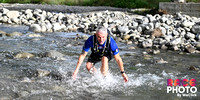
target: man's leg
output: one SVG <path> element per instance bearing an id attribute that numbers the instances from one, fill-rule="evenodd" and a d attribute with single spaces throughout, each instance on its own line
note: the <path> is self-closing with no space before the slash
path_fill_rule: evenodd
<path id="1" fill-rule="evenodd" d="M 93 63 L 89 62 L 87 62 L 86 65 L 87 70 L 90 72 L 97 72 L 96 68 L 94 67 Z"/>
<path id="2" fill-rule="evenodd" d="M 103 56 L 101 62 L 102 62 L 101 73 L 104 75 L 102 76 L 106 76 L 108 72 L 108 58 L 105 56 Z"/>

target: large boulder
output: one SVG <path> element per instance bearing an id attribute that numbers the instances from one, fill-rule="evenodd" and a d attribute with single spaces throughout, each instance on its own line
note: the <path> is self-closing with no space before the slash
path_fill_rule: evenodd
<path id="1" fill-rule="evenodd" d="M 7 18 L 15 18 L 20 16 L 20 15 L 19 11 L 8 11 L 6 15 L 9 17 Z"/>
<path id="2" fill-rule="evenodd" d="M 35 32 L 41 32 L 41 30 L 42 30 L 40 25 L 38 24 L 32 24 L 31 26 L 30 24 L 29 30 Z"/>
<path id="3" fill-rule="evenodd" d="M 30 53 L 24 52 L 20 52 L 22 53 L 18 53 L 13 57 L 18 58 L 30 58 L 34 57 L 34 55 Z"/>
<path id="4" fill-rule="evenodd" d="M 45 57 L 49 57 L 56 60 L 65 60 L 64 56 L 65 55 L 57 51 L 53 50 L 50 51 L 46 52 L 45 52 L 43 56 Z"/>

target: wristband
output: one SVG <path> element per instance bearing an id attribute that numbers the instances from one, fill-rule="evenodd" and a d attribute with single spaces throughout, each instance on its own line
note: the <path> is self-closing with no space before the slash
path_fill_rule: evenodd
<path id="1" fill-rule="evenodd" d="M 121 74 L 125 73 L 125 71 L 121 71 Z"/>

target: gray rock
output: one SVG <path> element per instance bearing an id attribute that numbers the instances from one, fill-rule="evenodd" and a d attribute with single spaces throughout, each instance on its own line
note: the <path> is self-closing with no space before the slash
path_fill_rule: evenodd
<path id="1" fill-rule="evenodd" d="M 144 24 L 148 24 L 149 22 L 149 21 L 148 17 L 143 17 L 142 20 L 143 25 Z"/>
<path id="2" fill-rule="evenodd" d="M 178 31 L 174 30 L 173 29 L 172 34 L 175 36 L 179 36 L 180 35 Z"/>
<path id="3" fill-rule="evenodd" d="M 37 69 L 37 76 L 40 77 L 48 76 L 50 73 L 49 71 L 41 69 Z"/>
<path id="4" fill-rule="evenodd" d="M 49 57 L 56 60 L 65 60 L 64 55 L 61 53 L 57 51 L 52 50 L 48 52 L 45 52 L 43 56 L 45 57 Z"/>
<path id="5" fill-rule="evenodd" d="M 145 48 L 152 47 L 153 44 L 151 39 L 147 39 L 142 42 L 142 46 Z"/>
<path id="6" fill-rule="evenodd" d="M 180 50 L 178 46 L 177 45 L 173 45 L 172 48 L 172 50 L 176 51 Z"/>
<path id="7" fill-rule="evenodd" d="M 186 33 L 185 31 L 182 31 L 180 34 L 181 37 L 184 37 Z"/>
<path id="8" fill-rule="evenodd" d="M 13 57 L 18 58 L 30 58 L 34 57 L 34 55 L 30 53 L 24 52 L 20 52 L 22 53 L 18 53 Z"/>
<path id="9" fill-rule="evenodd" d="M 38 24 L 32 24 L 29 28 L 30 31 L 37 32 L 41 32 L 41 26 Z"/>
<path id="10" fill-rule="evenodd" d="M 129 31 L 128 26 L 118 26 L 118 30 L 122 33 L 127 33 Z"/>
<path id="11" fill-rule="evenodd" d="M 156 21 L 155 17 L 149 14 L 145 15 L 147 16 L 150 22 L 152 22 Z"/>
<path id="12" fill-rule="evenodd" d="M 200 25 L 194 25 L 191 29 L 191 31 L 195 34 L 199 34 L 200 32 Z"/>
<path id="13" fill-rule="evenodd" d="M 193 39 L 195 38 L 195 34 L 190 33 L 192 32 L 187 32 L 186 37 L 186 38 Z"/>
<path id="14" fill-rule="evenodd" d="M 195 53 L 196 51 L 196 50 L 192 45 L 188 45 L 185 47 L 186 51 L 186 52 L 191 53 Z"/>
<path id="15" fill-rule="evenodd" d="M 162 46 L 161 44 L 161 49 L 166 50 L 169 48 L 164 44 Z"/>
<path id="16" fill-rule="evenodd" d="M 6 36 L 7 33 L 1 30 L 0 31 L 1 37 Z"/>
<path id="17" fill-rule="evenodd" d="M 26 91 L 23 91 L 19 93 L 20 98 L 21 97 L 25 97 L 29 95 L 30 93 Z"/>
<path id="18" fill-rule="evenodd" d="M 166 41 L 170 42 L 173 37 L 172 35 L 168 35 L 164 37 Z"/>
<path id="19" fill-rule="evenodd" d="M 164 36 L 165 34 L 166 36 L 166 32 L 167 32 L 165 28 L 163 27 L 159 27 L 159 28 Z"/>
<path id="20" fill-rule="evenodd" d="M 155 28 L 158 28 L 162 25 L 161 24 L 160 22 L 156 22 L 154 25 Z"/>
<path id="21" fill-rule="evenodd" d="M 6 36 L 15 37 L 21 36 L 24 35 L 20 32 L 13 32 L 8 34 L 7 32 Z"/>
<path id="22" fill-rule="evenodd" d="M 182 38 L 175 38 L 171 40 L 170 43 L 171 45 L 175 45 L 182 44 Z"/>
<path id="23" fill-rule="evenodd" d="M 134 21 L 133 20 L 132 25 L 134 28 L 138 27 L 139 24 L 136 22 Z"/>
<path id="24" fill-rule="evenodd" d="M 153 54 L 160 54 L 160 50 L 153 50 Z"/>
<path id="25" fill-rule="evenodd" d="M 196 40 L 200 41 L 200 34 L 198 34 L 195 36 Z"/>
<path id="26" fill-rule="evenodd" d="M 198 49 L 196 50 L 200 50 L 200 42 L 196 42 L 195 45 L 195 47 Z"/>
<path id="27" fill-rule="evenodd" d="M 52 32 L 52 27 L 53 27 L 51 23 L 49 22 L 47 22 L 46 25 L 46 31 L 48 32 Z"/>
<path id="28" fill-rule="evenodd" d="M 163 15 L 160 19 L 161 24 L 162 23 L 164 23 L 169 19 L 164 16 Z"/>
<path id="29" fill-rule="evenodd" d="M 157 64 L 162 64 L 167 63 L 169 62 L 165 61 L 161 58 L 159 60 L 155 60 L 156 65 Z"/>
<path id="30" fill-rule="evenodd" d="M 167 19 L 165 23 L 168 25 L 170 25 L 174 22 L 173 21 L 172 19 L 168 19 L 168 21 Z"/>

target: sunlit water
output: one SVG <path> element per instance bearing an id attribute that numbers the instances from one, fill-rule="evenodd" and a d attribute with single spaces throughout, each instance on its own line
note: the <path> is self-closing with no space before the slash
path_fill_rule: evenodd
<path id="1" fill-rule="evenodd" d="M 84 40 L 82 39 L 75 40 L 76 34 L 83 35 L 87 35 L 82 33 L 66 33 L 62 32 L 50 33 L 37 33 L 44 37 L 28 37 L 28 35 L 33 33 L 28 31 L 28 27 L 22 26 L 15 26 L 1 25 L 0 30 L 10 33 L 16 31 L 25 33 L 24 35 L 19 37 L 0 37 L 0 99 L 14 99 L 19 100 L 23 99 L 30 100 L 36 100 L 40 99 L 47 100 L 55 100 L 59 99 L 64 100 L 68 100 L 72 99 L 79 100 L 150 100 L 197 100 L 200 96 L 200 85 L 199 87 L 200 79 L 200 74 L 196 71 L 190 71 L 189 66 L 200 66 L 200 54 L 178 54 L 177 52 L 169 51 L 161 51 L 161 54 L 153 55 L 146 60 L 143 53 L 146 50 L 138 48 L 129 51 L 128 47 L 133 45 L 127 45 L 123 43 L 117 43 L 120 49 L 120 53 L 124 63 L 125 70 L 129 78 L 129 82 L 125 83 L 122 78 L 118 66 L 114 59 L 109 62 L 109 73 L 107 77 L 103 77 L 100 73 L 100 63 L 95 64 L 99 72 L 92 74 L 88 73 L 85 67 L 85 63 L 87 59 L 85 59 L 81 67 L 76 80 L 71 80 L 71 75 L 75 69 L 78 57 L 81 51 Z M 187 79 L 196 78 L 198 91 L 196 97 L 177 97 L 177 95 L 172 93 L 167 93 L 167 78 L 176 79 Z M 66 60 L 57 60 L 46 57 L 36 57 L 28 59 L 20 59 L 12 58 L 13 55 L 19 52 L 29 52 L 38 55 L 50 50 L 55 50 L 65 55 Z M 49 76 L 41 77 L 35 76 L 37 69 L 47 70 L 61 77 L 60 80 Z M 159 64 L 154 62 L 161 58 L 162 58 L 169 63 Z"/>

